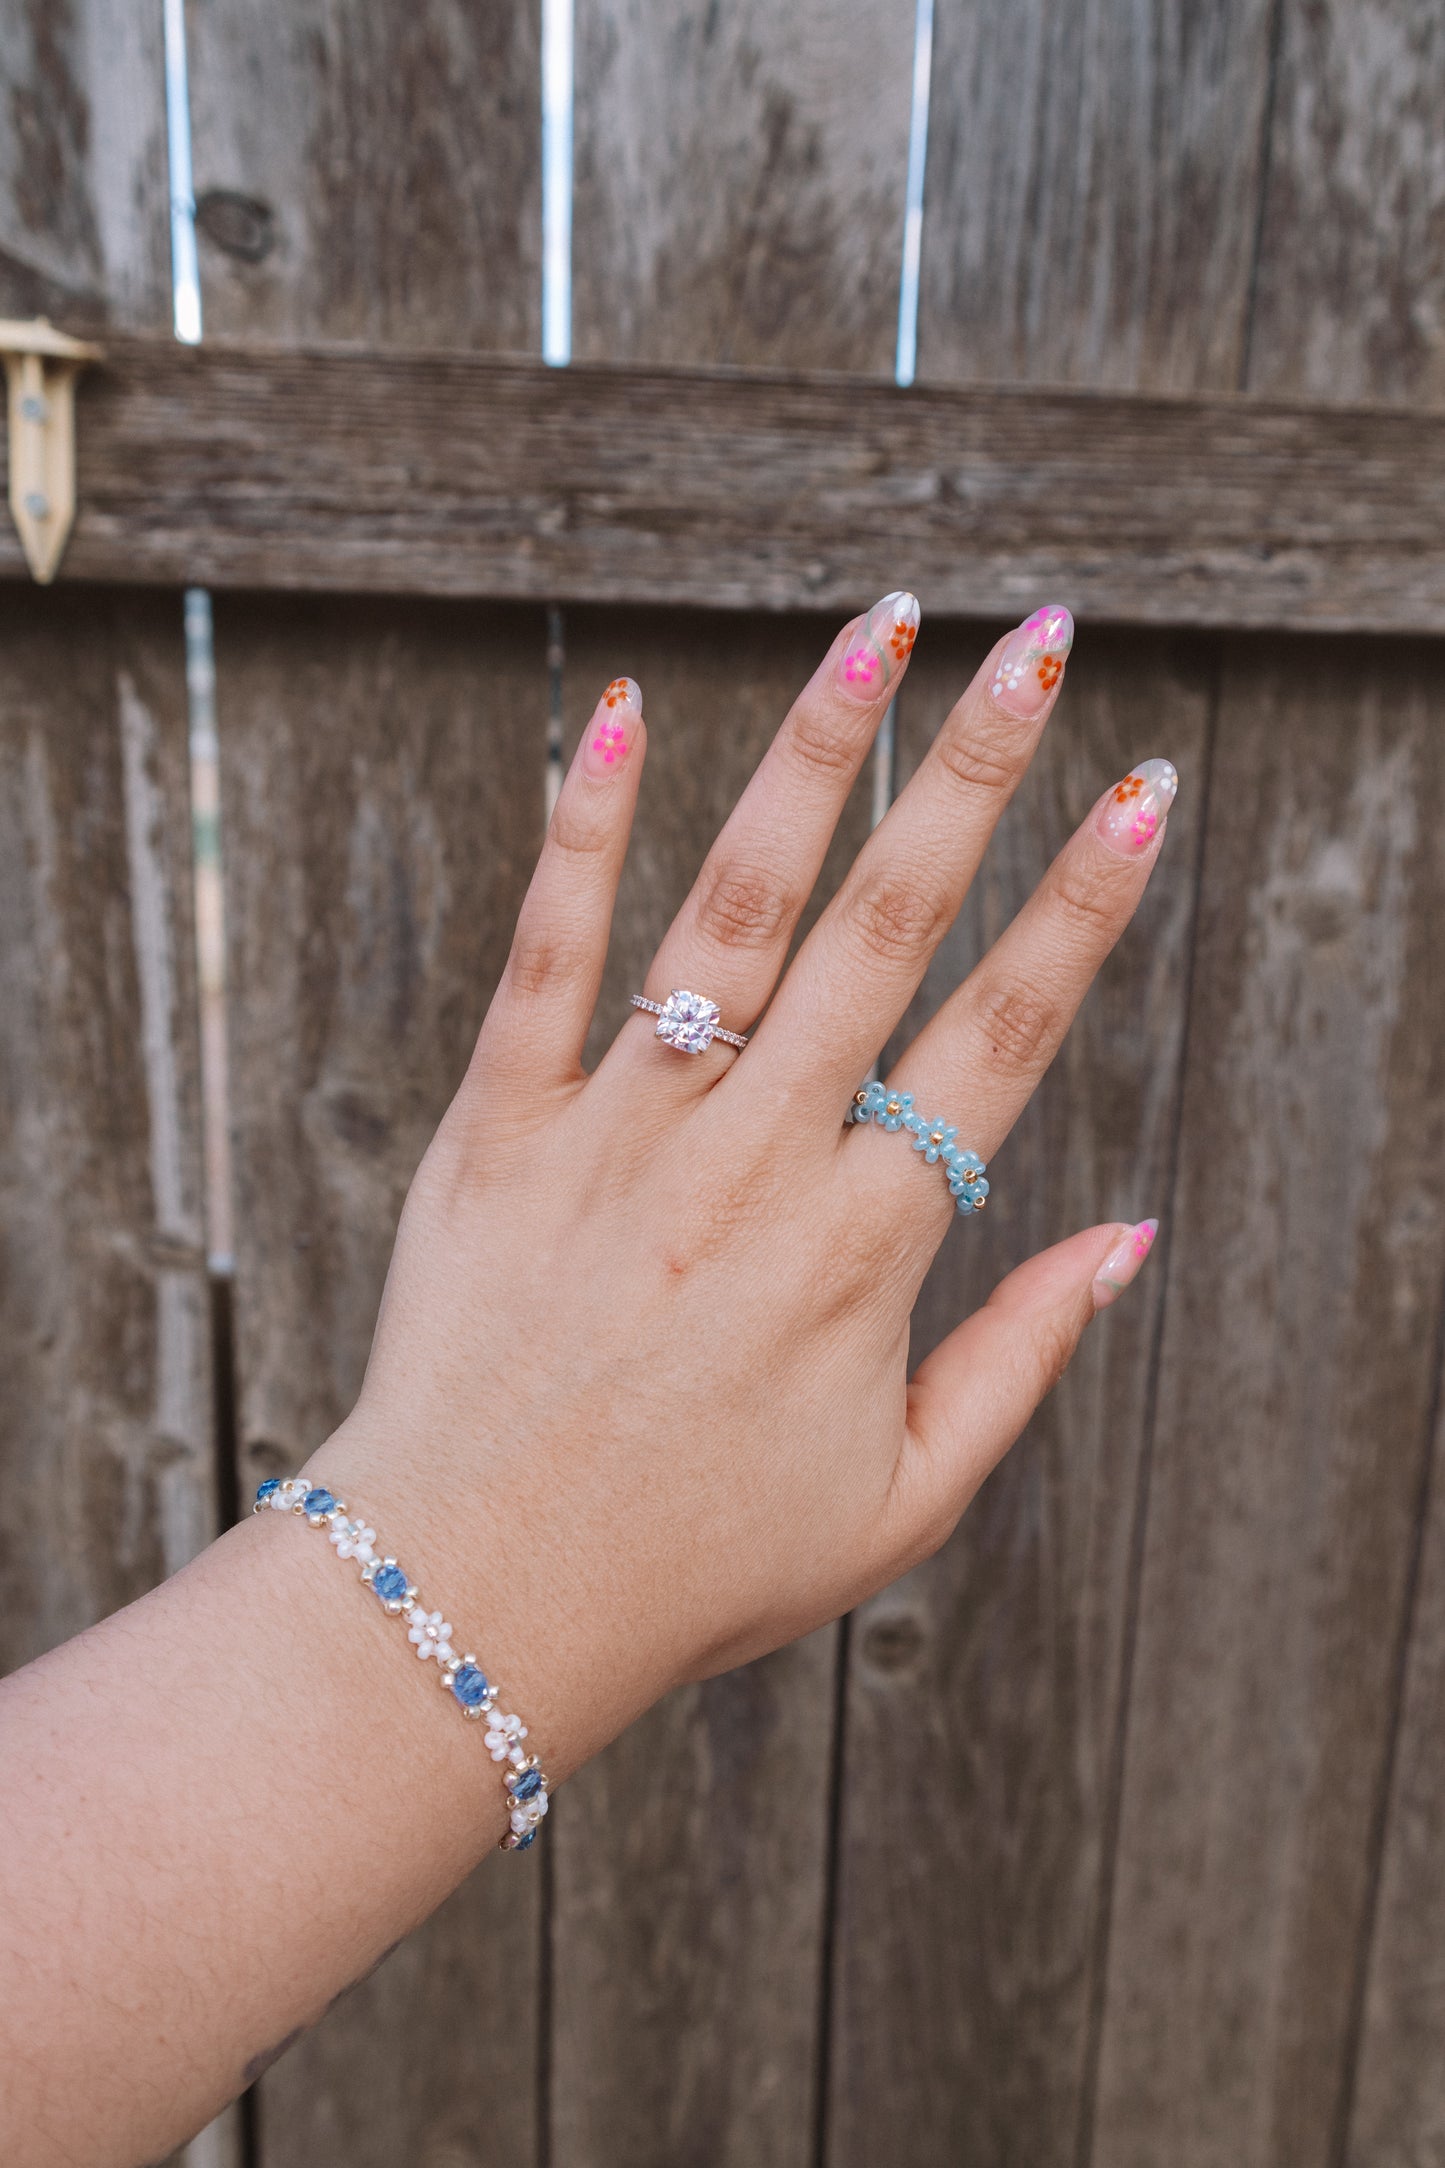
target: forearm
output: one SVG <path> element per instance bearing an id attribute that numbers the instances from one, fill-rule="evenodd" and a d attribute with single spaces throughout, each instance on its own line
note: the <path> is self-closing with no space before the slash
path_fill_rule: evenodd
<path id="1" fill-rule="evenodd" d="M 158 2156 L 195 2131 L 458 1883 L 502 1834 L 506 1818 L 499 1772 L 448 1696 L 422 1690 L 434 1676 L 324 1539 L 304 1525 L 265 1515 L 232 1531 L 172 1581 L 0 1686 L 0 2032 L 6 2043 L 0 2141 L 16 2167 L 135 2162 Z M 526 1872 L 525 1862 L 497 1859 L 497 1872 Z"/>

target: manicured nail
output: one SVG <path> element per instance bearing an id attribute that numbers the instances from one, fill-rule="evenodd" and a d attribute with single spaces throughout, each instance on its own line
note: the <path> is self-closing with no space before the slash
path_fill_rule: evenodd
<path id="1" fill-rule="evenodd" d="M 1074 639 L 1074 624 L 1069 610 L 1061 604 L 1050 604 L 1034 612 L 1010 636 L 1001 653 L 990 688 L 993 698 L 1006 712 L 1022 720 L 1036 720 L 1060 679 Z"/>
<path id="2" fill-rule="evenodd" d="M 921 615 L 918 600 L 908 591 L 896 591 L 876 602 L 850 637 L 837 667 L 840 686 L 867 701 L 876 698 L 898 674 L 914 646 Z"/>
<path id="3" fill-rule="evenodd" d="M 626 763 L 636 737 L 636 727 L 642 712 L 642 695 L 636 682 L 625 676 L 610 682 L 599 702 L 587 730 L 583 761 L 584 772 L 593 777 L 602 778 L 618 772 Z"/>
<path id="4" fill-rule="evenodd" d="M 1170 761 L 1154 758 L 1134 770 L 1110 791 L 1097 814 L 1096 827 L 1100 839 L 1123 856 L 1138 856 L 1150 848 L 1163 826 L 1178 789 L 1178 775 Z"/>
<path id="5" fill-rule="evenodd" d="M 1132 1227 L 1110 1253 L 1095 1276 L 1092 1286 L 1095 1313 L 1112 1304 L 1134 1280 L 1151 1250 L 1158 1230 L 1158 1219 L 1150 1218 Z"/>

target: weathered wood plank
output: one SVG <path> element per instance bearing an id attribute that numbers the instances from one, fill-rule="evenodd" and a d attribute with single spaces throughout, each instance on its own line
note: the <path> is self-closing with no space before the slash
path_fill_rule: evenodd
<path id="1" fill-rule="evenodd" d="M 574 1781 L 555 1815 L 553 2158 L 557 2168 L 625 2160 L 631 2168 L 667 2168 L 682 2159 L 749 2168 L 804 2159 L 814 2104 L 835 1653 L 831 1630 L 741 1671 L 669 1698 Z M 648 719 L 648 756 L 590 1053 L 595 1059 L 611 1040 L 694 873 L 826 641 L 815 620 L 782 618 L 741 626 L 732 614 L 685 612 L 649 615 L 568 611 L 566 673 L 569 752 L 603 685 L 622 670 L 639 678 Z M 865 771 L 845 814 L 818 888 L 830 894 L 867 832 L 870 780 Z"/>
<path id="2" fill-rule="evenodd" d="M 236 1351 L 242 1488 L 300 1461 L 350 1407 L 359 1388 L 397 1217 L 412 1173 L 462 1072 L 504 954 L 541 828 L 544 621 L 540 612 L 223 597 L 216 609 L 236 1201 Z M 455 2145 L 467 2158 L 531 2157 L 534 2122 L 538 1876 L 485 1865 L 445 1908 L 264 2079 L 260 2094 L 264 2168 L 342 2156 L 360 2168 Z M 453 2023 L 436 2021 L 443 1981 Z"/>
<path id="3" fill-rule="evenodd" d="M 932 614 L 1021 613 L 1065 573 L 1077 612 L 1143 622 L 1445 629 L 1445 419 L 1376 409 L 1269 406 L 1235 398 L 1161 399 L 1010 388 L 900 390 L 864 381 L 699 371 L 560 370 L 460 356 L 202 348 L 117 340 L 80 390 L 80 514 L 62 573 L 71 578 L 506 596 L 770 609 L 863 607 L 904 572 Z M 0 532 L 0 575 L 19 569 L 18 543 Z"/>
<path id="4" fill-rule="evenodd" d="M 169 197 L 166 153 L 161 9 L 88 4 L 88 0 L 24 0 L 0 13 L 0 288 L 0 317 L 46 314 L 76 330 L 117 323 L 146 329 L 167 324 L 170 316 Z"/>
<path id="5" fill-rule="evenodd" d="M 1445 233 L 1445 141 L 1438 122 L 1445 91 L 1445 22 L 1428 0 L 1376 0 L 1347 7 L 1328 1 L 1284 9 L 1276 102 L 1276 146 L 1264 219 L 1249 383 L 1257 388 L 1445 405 L 1442 244 Z M 1439 2053 L 1441 1935 L 1445 1933 L 1445 1867 L 1430 1834 L 1438 1821 L 1441 1775 L 1438 1714 L 1445 1638 L 1445 1588 L 1440 1569 L 1445 1530 L 1444 1440 L 1436 1432 L 1423 1529 L 1399 1530 L 1401 1544 L 1421 1544 L 1417 1589 L 1397 1616 L 1378 1621 L 1385 1648 L 1371 1655 L 1381 1669 L 1409 1636 L 1408 1665 L 1396 1739 L 1377 1801 L 1384 1842 L 1373 1903 L 1364 1910 L 1347 1988 L 1354 2004 L 1346 2025 L 1336 2157 L 1360 2168 L 1418 2168 L 1443 2156 L 1445 2085 Z M 1404 1271 L 1399 1251 L 1431 1242 L 1439 1200 L 1428 1179 L 1391 1237 L 1383 1272 L 1398 1301 Z M 1319 1830 L 1329 1827 L 1322 1807 L 1287 1839 L 1319 1859 L 1314 1901 L 1322 1913 L 1339 1902 Z M 1413 1461 L 1429 1418 L 1423 1399 L 1396 1425 L 1378 1427 L 1390 1464 Z M 1415 649 L 1418 679 L 1410 697 L 1438 719 L 1439 654 Z M 1390 1559 L 1390 1586 L 1410 1588 L 1415 1562 L 1410 1550 Z M 1413 933 L 1423 961 L 1412 1000 L 1432 986 L 1421 933 Z M 1442 1145 L 1438 1127 L 1422 1149 L 1432 1175 Z M 1431 830 L 1427 782 L 1415 855 Z M 1415 1326 L 1422 1347 L 1433 1331 L 1423 1311 Z"/>
<path id="6" fill-rule="evenodd" d="M 864 1607 L 853 1621 L 828 2162 L 841 2168 L 907 2153 L 921 2160 L 1072 2165 L 1087 2078 L 1089 2017 L 1126 1613 L 1124 1598 L 1163 1278 L 1147 1273 L 1125 1303 L 1088 1335 L 1074 1366 L 936 1559 Z M 1164 859 L 1137 920 L 1092 992 L 1055 1066 L 997 1159 L 988 1220 L 952 1232 L 915 1312 L 914 1357 L 919 1360 L 1016 1262 L 1084 1224 L 1165 1211 L 1171 1176 L 1215 656 L 1212 644 L 1163 635 L 1124 637 L 1084 631 L 1071 661 L 1063 706 L 900 1035 L 916 1030 L 1002 930 L 1101 790 L 1138 759 L 1167 752 L 1184 779 Z M 900 779 L 910 774 L 989 643 L 973 628 L 924 628 L 900 705 Z M 908 1759 L 907 1809 L 899 1821 L 899 1755 Z"/>
<path id="7" fill-rule="evenodd" d="M 914 0 L 795 0 L 784 10 L 767 0 L 736 0 L 726 8 L 677 7 L 672 0 L 579 0 L 576 10 L 578 100 L 574 208 L 574 352 L 581 359 L 846 367 L 878 376 L 891 373 L 896 332 L 914 24 Z"/>
<path id="8" fill-rule="evenodd" d="M 930 380 L 973 377 L 1185 392 L 1231 389 L 1239 382 L 1245 343 L 1269 75 L 1270 0 L 1102 0 L 1063 9 L 1044 0 L 937 0 L 919 321 L 919 376 Z"/>
<path id="9" fill-rule="evenodd" d="M 1288 0 L 1283 12 L 1271 155 L 1247 382 L 1252 391 L 1289 397 L 1394 399 L 1437 409 L 1445 405 L 1445 16 L 1432 0 Z"/>
<path id="10" fill-rule="evenodd" d="M 0 1338 L 7 1380 L 0 1401 L 0 1664 L 22 1663 L 137 1596 L 200 1549 L 215 1530 L 208 1300 L 201 1209 L 200 1113 L 194 1000 L 185 696 L 177 597 L 55 596 L 0 586 L 0 731 L 6 787 L 0 795 L 0 1060 Z"/>
<path id="11" fill-rule="evenodd" d="M 1368 1924 L 1374 1826 L 1387 1764 L 1403 1609 L 1425 1458 L 1445 1243 L 1444 1070 L 1436 961 L 1445 879 L 1438 808 L 1445 800 L 1445 721 L 1436 656 L 1419 643 L 1235 644 L 1225 680 L 1209 825 L 1125 1775 L 1093 2158 L 1114 2168 L 1314 2168 L 1333 2153 L 1347 2078 L 1359 1953 Z"/>
<path id="12" fill-rule="evenodd" d="M 555 1856 L 552 2168 L 626 2160 L 631 2168 L 792 2168 L 812 2155 L 825 1940 L 827 1832 L 838 1635 L 830 1630 L 749 1669 L 672 1698 L 580 1776 L 561 1808 Z M 892 360 L 906 152 L 912 0 L 804 0 L 783 10 L 755 0 L 727 8 L 679 9 L 668 0 L 582 0 L 580 10 L 574 350 L 608 362 L 782 365 L 878 373 Z M 625 668 L 643 684 L 650 748 L 633 848 L 619 904 L 597 1036 L 609 1038 L 714 836 L 826 641 L 821 627 L 777 612 L 819 604 L 841 615 L 910 579 L 911 558 L 876 521 L 860 553 L 862 593 L 845 601 L 829 560 L 851 517 L 835 496 L 823 548 L 766 538 L 784 503 L 749 504 L 737 526 L 731 578 L 715 559 L 688 591 L 661 583 L 718 524 L 671 516 L 687 492 L 674 468 L 682 437 L 648 479 L 614 422 L 601 492 L 573 498 L 549 526 L 561 536 L 597 532 L 638 483 L 654 509 L 623 546 L 634 566 L 604 590 L 581 585 L 558 564 L 532 566 L 565 600 L 634 600 L 646 611 L 567 612 L 566 707 L 575 730 L 608 677 Z M 683 384 L 726 386 L 727 422 L 714 442 L 717 511 L 777 456 L 753 435 L 777 388 L 774 378 L 693 379 L 586 368 L 556 383 L 569 408 L 602 386 L 653 442 L 668 434 L 668 391 Z M 842 384 L 843 494 L 873 451 L 858 417 L 878 387 Z M 834 881 L 867 830 L 866 776 L 846 813 L 822 886 Z M 552 452 L 547 465 L 571 487 L 581 470 Z M 714 613 L 662 613 L 666 603 L 696 602 Z M 826 498 L 830 485 L 815 471 L 801 486 Z M 867 124 L 857 125 L 859 80 L 866 82 Z M 697 404 L 681 434 L 699 445 Z"/>
<path id="13" fill-rule="evenodd" d="M 381 340 L 411 346 L 432 342 L 534 352 L 540 326 L 540 0 L 480 9 L 462 0 L 411 0 L 405 5 L 340 5 L 331 0 L 209 0 L 188 12 L 199 256 L 207 333 Z"/>

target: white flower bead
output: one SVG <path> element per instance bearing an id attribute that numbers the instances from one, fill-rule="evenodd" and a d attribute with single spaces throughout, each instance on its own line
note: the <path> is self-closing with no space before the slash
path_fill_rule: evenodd
<path id="1" fill-rule="evenodd" d="M 416 1646 L 418 1657 L 423 1660 L 434 1655 L 442 1658 L 450 1652 L 450 1636 L 452 1629 L 439 1610 L 428 1613 L 418 1605 L 413 1611 L 408 1638 Z"/>
<path id="2" fill-rule="evenodd" d="M 334 1544 L 341 1559 L 356 1559 L 363 1564 L 371 1561 L 375 1555 L 372 1547 L 375 1537 L 375 1530 L 367 1527 L 361 1522 L 342 1520 L 332 1524 L 328 1538 Z"/>

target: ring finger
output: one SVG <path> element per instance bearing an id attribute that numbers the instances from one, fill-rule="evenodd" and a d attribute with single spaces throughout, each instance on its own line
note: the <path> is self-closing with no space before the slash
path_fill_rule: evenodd
<path id="1" fill-rule="evenodd" d="M 931 1120 L 937 1114 L 957 1129 L 956 1145 L 987 1159 L 1006 1137 L 1050 1064 L 1101 965 L 1133 916 L 1157 860 L 1179 779 L 1171 763 L 1158 758 L 1142 764 L 1108 791 L 1054 862 L 1033 895 L 993 947 L 910 1045 L 887 1080 L 891 1106 L 910 1094 L 918 1112 Z M 897 1155 L 870 1151 L 865 1181 L 886 1187 L 895 1209 L 899 1185 L 911 1177 Z M 939 1214 L 943 1189 L 917 1184 L 920 1209 Z"/>
<path id="2" fill-rule="evenodd" d="M 843 808 L 906 665 L 920 619 L 915 597 L 900 590 L 885 597 L 841 632 L 813 678 L 801 693 L 716 841 L 654 960 L 641 991 L 661 1004 L 673 989 L 689 989 L 716 1003 L 725 1029 L 746 1032 L 772 993 L 800 917 L 814 886 Z M 652 1056 L 653 1019 L 640 1015 L 620 1034 L 602 1067 Z M 716 1046 L 695 1062 L 673 1064 L 671 1072 L 680 1089 L 709 1087 L 733 1056 Z"/>

